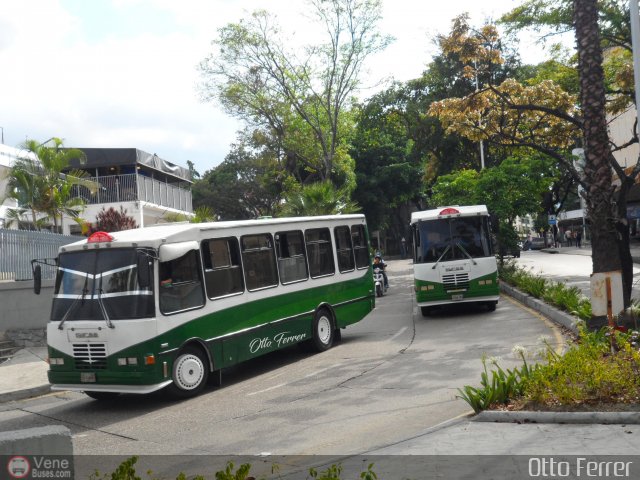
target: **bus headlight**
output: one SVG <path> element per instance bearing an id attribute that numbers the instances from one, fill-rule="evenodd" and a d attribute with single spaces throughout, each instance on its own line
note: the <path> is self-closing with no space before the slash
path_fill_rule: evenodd
<path id="1" fill-rule="evenodd" d="M 62 358 L 49 358 L 49 364 L 52 365 L 64 365 L 64 359 Z"/>

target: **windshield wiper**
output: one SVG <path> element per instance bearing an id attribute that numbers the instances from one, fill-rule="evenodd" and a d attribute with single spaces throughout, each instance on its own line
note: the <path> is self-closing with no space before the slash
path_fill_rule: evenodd
<path id="1" fill-rule="evenodd" d="M 475 265 L 477 265 L 477 263 L 474 259 L 466 250 L 461 244 L 460 242 L 457 242 L 456 245 L 473 263 Z"/>
<path id="2" fill-rule="evenodd" d="M 85 297 L 88 292 L 87 286 L 88 284 L 88 280 L 89 274 L 86 274 L 85 278 L 85 282 L 82 291 L 82 295 L 77 297 L 73 302 L 69 308 L 65 313 L 58 326 L 58 329 L 62 330 L 63 325 L 71 313 L 74 309 L 79 300 L 82 300 L 82 304 L 84 304 Z"/>
<path id="3" fill-rule="evenodd" d="M 444 257 L 451 247 L 450 243 L 445 249 L 441 255 L 432 267 L 432 269 L 435 269 L 437 265 L 442 259 Z"/>
<path id="4" fill-rule="evenodd" d="M 97 297 L 100 308 L 103 315 L 105 319 L 106 323 L 109 328 L 113 329 L 116 327 L 115 326 L 110 319 L 107 312 L 103 302 L 102 299 L 102 294 L 104 293 L 102 289 L 102 277 L 100 277 L 100 284 Z"/>

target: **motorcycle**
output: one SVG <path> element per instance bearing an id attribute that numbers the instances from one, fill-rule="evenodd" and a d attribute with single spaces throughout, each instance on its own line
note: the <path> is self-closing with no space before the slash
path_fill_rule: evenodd
<path id="1" fill-rule="evenodd" d="M 383 296 L 385 291 L 384 286 L 384 279 L 382 267 L 374 267 L 373 274 L 375 289 L 376 296 L 379 297 Z"/>

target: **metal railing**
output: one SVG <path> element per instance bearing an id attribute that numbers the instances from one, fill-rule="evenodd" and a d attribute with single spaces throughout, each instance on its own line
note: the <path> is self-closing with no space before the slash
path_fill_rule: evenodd
<path id="1" fill-rule="evenodd" d="M 75 195 L 84 199 L 87 204 L 116 203 L 134 201 L 143 201 L 165 207 L 188 212 L 193 212 L 191 191 L 174 185 L 165 183 L 139 174 L 126 174 L 122 175 L 91 177 L 86 179 L 101 185 L 96 192 L 92 193 L 85 187 L 75 186 Z"/>
<path id="2" fill-rule="evenodd" d="M 61 235 L 43 231 L 32 231 L 5 229 L 0 229 L 0 280 L 32 280 L 31 259 L 53 258 L 57 257 L 59 247 L 83 239 L 84 237 Z M 55 278 L 56 271 L 54 266 L 42 265 L 42 279 L 50 279 Z"/>

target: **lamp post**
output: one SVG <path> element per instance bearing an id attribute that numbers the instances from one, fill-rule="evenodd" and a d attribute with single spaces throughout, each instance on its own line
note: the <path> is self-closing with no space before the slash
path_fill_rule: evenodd
<path id="1" fill-rule="evenodd" d="M 483 141 L 481 139 L 479 142 L 480 156 L 481 170 L 485 168 L 484 155 Z M 478 93 L 479 91 L 479 82 L 478 78 L 477 63 L 475 59 L 474 61 L 475 79 L 475 92 Z M 481 118 L 481 114 L 479 114 L 479 127 L 481 128 L 482 127 Z"/>

